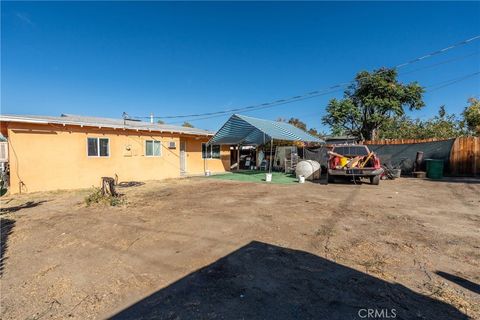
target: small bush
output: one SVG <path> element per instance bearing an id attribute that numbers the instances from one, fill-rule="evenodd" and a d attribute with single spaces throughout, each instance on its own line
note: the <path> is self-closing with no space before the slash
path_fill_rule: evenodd
<path id="1" fill-rule="evenodd" d="M 119 206 L 125 204 L 126 202 L 125 198 L 123 198 L 119 196 L 115 197 L 108 195 L 104 195 L 102 194 L 102 190 L 99 188 L 93 188 L 92 192 L 86 197 L 85 198 L 85 202 L 87 206 L 93 205 L 94 204 L 98 204 L 114 206 Z"/>
<path id="2" fill-rule="evenodd" d="M 120 206 L 126 204 L 126 199 L 122 197 L 119 196 L 115 197 L 110 196 L 109 199 L 110 206 Z"/>
<path id="3" fill-rule="evenodd" d="M 102 199 L 104 197 L 102 194 L 101 189 L 97 188 L 93 188 L 93 190 L 89 195 L 85 197 L 85 202 L 87 206 L 89 206 L 95 203 L 99 203 Z"/>

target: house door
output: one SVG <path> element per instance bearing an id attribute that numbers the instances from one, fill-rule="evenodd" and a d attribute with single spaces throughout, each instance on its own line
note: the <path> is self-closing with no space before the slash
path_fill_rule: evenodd
<path id="1" fill-rule="evenodd" d="M 181 176 L 185 176 L 187 172 L 186 163 L 186 141 L 184 140 L 180 140 L 180 174 Z"/>

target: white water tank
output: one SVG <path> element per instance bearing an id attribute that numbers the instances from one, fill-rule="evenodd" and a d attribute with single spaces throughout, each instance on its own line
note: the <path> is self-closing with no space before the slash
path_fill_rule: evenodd
<path id="1" fill-rule="evenodd" d="M 316 180 L 320 179 L 321 170 L 320 165 L 317 161 L 309 160 L 305 160 L 298 162 L 298 163 L 295 170 L 297 179 L 300 176 L 304 176 L 306 180 Z"/>

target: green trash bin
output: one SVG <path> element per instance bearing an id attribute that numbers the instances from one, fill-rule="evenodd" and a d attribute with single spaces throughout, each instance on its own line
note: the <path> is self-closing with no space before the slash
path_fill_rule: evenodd
<path id="1" fill-rule="evenodd" d="M 428 178 L 433 179 L 442 179 L 443 177 L 444 160 L 432 159 L 426 159 L 426 174 Z"/>

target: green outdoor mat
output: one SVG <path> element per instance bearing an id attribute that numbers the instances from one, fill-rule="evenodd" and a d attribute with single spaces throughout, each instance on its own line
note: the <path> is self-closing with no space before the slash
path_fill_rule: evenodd
<path id="1" fill-rule="evenodd" d="M 250 171 L 246 171 L 232 172 L 230 173 L 214 175 L 207 177 L 210 179 L 214 179 L 236 181 L 255 182 L 266 183 L 265 176 L 266 172 L 262 171 Z M 287 174 L 280 172 L 272 172 L 272 181 L 268 183 L 281 184 L 288 184 L 297 183 L 298 181 L 294 174 Z"/>

